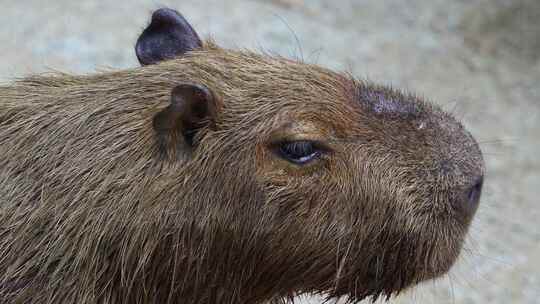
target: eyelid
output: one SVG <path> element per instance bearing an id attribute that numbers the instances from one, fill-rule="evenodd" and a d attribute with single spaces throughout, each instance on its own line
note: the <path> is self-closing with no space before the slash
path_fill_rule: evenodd
<path id="1" fill-rule="evenodd" d="M 316 149 L 321 151 L 322 152 L 326 153 L 328 152 L 332 152 L 333 150 L 328 144 L 320 140 L 315 140 L 307 138 L 280 138 L 282 139 L 275 140 L 271 142 L 270 141 L 269 147 L 274 148 L 279 148 L 279 146 L 285 143 L 301 142 L 303 141 L 307 142 L 311 142 Z"/>
<path id="2" fill-rule="evenodd" d="M 331 147 L 327 144 L 325 142 L 318 140 L 310 140 L 316 149 L 321 151 L 325 153 L 330 152 L 332 151 Z"/>

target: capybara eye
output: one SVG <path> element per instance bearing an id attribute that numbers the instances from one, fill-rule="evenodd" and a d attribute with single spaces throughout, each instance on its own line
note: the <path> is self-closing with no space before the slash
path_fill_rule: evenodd
<path id="1" fill-rule="evenodd" d="M 298 164 L 305 164 L 320 156 L 321 152 L 315 145 L 312 141 L 302 140 L 304 141 L 296 141 L 282 142 L 279 146 L 279 152 L 280 156 L 293 163 Z"/>

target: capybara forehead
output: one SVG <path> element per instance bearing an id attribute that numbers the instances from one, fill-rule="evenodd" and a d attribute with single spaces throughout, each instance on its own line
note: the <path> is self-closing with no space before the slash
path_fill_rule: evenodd
<path id="1" fill-rule="evenodd" d="M 299 117 L 310 113 L 322 116 L 332 115 L 331 120 L 346 119 L 354 109 L 349 101 L 350 97 L 349 91 L 352 81 L 350 77 L 318 66 L 294 60 L 245 51 L 227 50 L 215 47 L 211 47 L 201 51 L 195 51 L 186 56 L 163 63 L 158 66 L 147 66 L 146 70 L 154 70 L 162 76 L 165 71 L 180 74 L 182 78 L 199 81 L 211 87 L 220 98 L 219 121 L 224 116 L 231 122 L 238 118 L 249 116 L 263 116 L 267 118 L 274 117 L 279 114 L 294 109 L 294 116 Z"/>
<path id="2" fill-rule="evenodd" d="M 414 119 L 430 112 L 434 108 L 429 104 L 424 102 L 415 95 L 404 93 L 398 90 L 364 81 L 359 81 L 344 73 L 336 72 L 322 67 L 297 60 L 246 51 L 225 50 L 207 43 L 206 51 L 200 52 L 195 52 L 183 59 L 188 65 L 192 65 L 198 77 L 213 77 L 224 94 L 233 92 L 236 98 L 227 102 L 233 102 L 242 101 L 242 106 L 249 106 L 249 103 L 267 103 L 271 101 L 277 105 L 291 105 L 296 104 L 303 111 L 316 110 L 321 112 L 326 104 L 331 110 L 343 115 L 336 115 L 335 119 L 348 117 L 353 112 L 359 111 L 377 117 L 389 119 L 393 118 Z"/>
<path id="3" fill-rule="evenodd" d="M 245 93 L 287 98 L 292 100 L 299 99 L 314 102 L 318 101 L 308 99 L 326 92 L 330 94 L 342 93 L 343 89 L 347 87 L 349 78 L 322 67 L 296 60 L 265 54 L 259 54 L 249 51 L 241 51 L 222 49 L 210 44 L 202 51 L 196 51 L 176 61 L 191 66 L 196 77 L 208 77 L 220 82 L 225 85 L 224 90 L 241 90 Z"/>

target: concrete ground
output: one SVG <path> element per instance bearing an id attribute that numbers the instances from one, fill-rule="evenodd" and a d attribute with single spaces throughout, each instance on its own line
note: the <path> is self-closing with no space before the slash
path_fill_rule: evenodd
<path id="1" fill-rule="evenodd" d="M 540 103 L 540 0 L 412 0 L 356 0 L 329 1 L 275 0 L 271 1 L 165 0 L 159 2 L 142 0 L 88 0 L 78 1 L 64 0 L 46 1 L 36 0 L 14 1 L 0 0 L 2 4 L 0 23 L 0 81 L 6 82 L 15 77 L 43 71 L 48 68 L 79 73 L 88 73 L 104 67 L 122 68 L 138 66 L 133 50 L 134 42 L 148 20 L 151 10 L 161 6 L 171 6 L 185 14 L 201 35 L 214 37 L 220 44 L 229 47 L 242 47 L 269 50 L 289 57 L 303 56 L 306 60 L 394 86 L 413 90 L 440 104 L 460 117 L 480 142 L 486 158 L 488 171 L 481 205 L 462 259 L 449 275 L 436 282 L 429 282 L 392 301 L 396 303 L 540 303 Z M 320 303 L 316 298 L 310 298 L 305 303 Z"/>

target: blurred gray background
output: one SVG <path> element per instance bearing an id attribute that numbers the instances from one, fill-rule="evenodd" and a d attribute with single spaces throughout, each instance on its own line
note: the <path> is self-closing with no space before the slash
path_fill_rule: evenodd
<path id="1" fill-rule="evenodd" d="M 351 72 L 356 76 L 418 92 L 459 116 L 481 144 L 487 163 L 487 178 L 480 208 L 464 253 L 459 262 L 449 275 L 435 282 L 428 282 L 392 300 L 397 303 L 540 303 L 540 128 L 540 0 L 413 0 L 306 1 L 298 0 L 249 1 L 179 0 L 175 1 L 117 0 L 50 0 L 0 0 L 3 15 L 0 19 L 0 82 L 9 82 L 12 78 L 53 69 L 76 73 L 90 73 L 103 68 L 126 68 L 138 65 L 133 49 L 135 40 L 149 20 L 151 10 L 167 5 L 182 12 L 202 36 L 210 36 L 223 46 L 266 50 L 290 57 L 297 57 L 338 70 Z M 320 299 L 304 298 L 302 303 L 320 303 Z"/>

